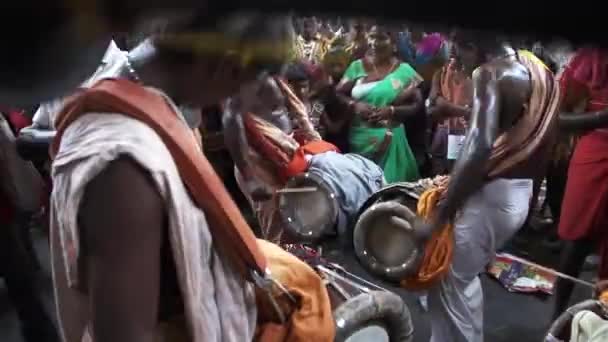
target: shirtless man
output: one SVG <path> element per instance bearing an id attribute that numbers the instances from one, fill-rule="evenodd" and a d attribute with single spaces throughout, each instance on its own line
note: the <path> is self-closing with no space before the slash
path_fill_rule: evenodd
<path id="1" fill-rule="evenodd" d="M 320 139 L 308 117 L 292 112 L 288 107 L 286 98 L 277 81 L 274 77 L 267 76 L 254 83 L 242 88 L 239 94 L 228 101 L 223 117 L 224 131 L 234 133 L 225 135 L 226 145 L 235 163 L 235 177 L 242 191 L 248 199 L 260 224 L 263 238 L 275 242 L 280 242 L 282 235 L 282 228 L 278 216 L 278 196 L 274 196 L 274 190 L 280 187 L 282 183 L 277 165 L 268 162 L 267 157 L 253 147 L 248 140 L 247 134 L 242 113 L 243 109 L 247 108 L 246 112 L 253 114 L 266 122 L 271 129 L 278 129 L 276 136 L 281 146 L 288 146 L 292 149 L 297 148 L 297 144 L 292 137 L 294 130 L 293 124 L 299 125 L 300 131 L 307 132 L 311 139 Z"/>
<path id="2" fill-rule="evenodd" d="M 51 241 L 54 279 L 60 325 L 64 342 L 81 342 L 88 335 L 96 342 L 154 341 L 167 321 L 182 324 L 176 331 L 188 341 L 251 341 L 256 323 L 256 308 L 250 285 L 217 247 L 218 241 L 212 238 L 207 220 L 212 218 L 195 204 L 185 186 L 167 145 L 143 122 L 118 114 L 87 112 L 71 123 L 64 133 L 53 163 L 54 188 L 51 206 Z M 277 41 L 287 41 L 290 31 L 279 17 L 268 19 L 260 15 L 226 17 L 214 33 L 210 31 L 206 18 L 200 17 L 151 40 L 152 44 L 138 53 L 130 53 L 125 76 L 154 88 L 147 88 L 152 94 L 160 93 L 172 109 L 180 115 L 174 100 L 182 104 L 204 106 L 217 103 L 238 90 L 241 84 L 254 80 L 261 69 L 240 59 L 242 53 L 212 52 L 195 49 L 199 40 L 188 40 L 186 45 L 177 45 L 182 32 L 199 32 L 217 34 L 239 46 L 251 46 L 249 39 L 259 41 L 258 33 Z M 272 63 L 283 63 L 286 53 Z M 255 61 L 270 62 L 256 57 Z"/>
<path id="3" fill-rule="evenodd" d="M 532 186 L 537 170 L 545 170 L 539 166 L 545 156 L 555 129 L 558 91 L 552 74 L 532 55 L 514 50 L 509 44 L 498 42 L 495 37 L 486 37 L 473 33 L 458 37 L 455 43 L 458 53 L 473 53 L 482 57 L 482 64 L 472 73 L 473 89 L 473 102 L 470 126 L 460 157 L 454 165 L 446 197 L 430 222 L 415 221 L 415 230 L 423 239 L 449 221 L 454 221 L 454 250 L 452 266 L 442 281 L 429 291 L 428 300 L 432 331 L 431 342 L 457 341 L 483 342 L 483 298 L 481 286 L 478 276 L 493 257 L 496 250 L 514 235 L 524 222 L 528 213 L 532 192 Z M 534 130 L 527 129 L 523 122 L 533 122 Z M 545 87 L 546 91 L 539 93 L 536 87 Z M 543 102 L 544 106 L 539 107 L 534 104 Z M 527 138 L 523 140 L 521 134 L 526 134 Z M 528 158 L 536 162 L 527 163 Z M 513 146 L 516 141 L 521 144 Z"/>
<path id="4" fill-rule="evenodd" d="M 235 109 L 246 107 L 253 113 L 275 126 L 289 136 L 293 131 L 292 122 L 289 117 L 284 97 L 274 78 L 270 77 L 264 77 L 257 82 L 242 90 L 239 95 L 229 101 L 227 107 L 236 110 L 225 110 L 223 116 L 224 131 L 236 133 L 225 135 L 226 146 L 235 162 L 237 177 L 244 193 L 251 195 L 251 200 L 256 201 L 268 200 L 271 195 L 269 190 L 260 183 L 253 180 L 255 171 L 249 162 L 247 150 L 249 146 L 241 112 Z M 274 176 L 261 178 L 270 185 L 276 185 L 276 180 Z"/>
<path id="5" fill-rule="evenodd" d="M 228 102 L 224 115 L 224 128 L 234 133 L 225 135 L 226 145 L 233 157 L 236 167 L 235 176 L 243 192 L 247 196 L 260 224 L 264 239 L 279 243 L 289 242 L 288 237 L 283 234 L 284 226 L 279 211 L 279 196 L 275 191 L 283 187 L 289 178 L 305 172 L 312 172 L 325 179 L 334 192 L 342 194 L 337 198 L 340 214 L 347 220 L 338 220 L 336 227 L 338 232 L 343 231 L 343 224 L 355 214 L 359 207 L 370 195 L 384 184 L 383 172 L 375 163 L 360 156 L 339 153 L 334 146 L 323 141 L 310 120 L 308 110 L 283 81 L 270 77 L 266 77 L 246 88 Z M 260 138 L 271 143 L 272 148 L 265 147 Z M 252 121 L 256 127 L 257 135 L 251 128 Z M 249 125 L 245 124 L 243 120 L 249 120 Z M 298 165 L 294 173 L 293 165 Z M 342 183 L 349 185 L 347 189 Z M 332 181 L 339 178 L 340 182 Z"/>

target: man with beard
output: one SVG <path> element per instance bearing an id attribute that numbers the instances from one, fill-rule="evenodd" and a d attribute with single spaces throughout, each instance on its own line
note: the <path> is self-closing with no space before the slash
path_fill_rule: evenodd
<path id="1" fill-rule="evenodd" d="M 525 51 L 515 51 L 510 45 L 500 41 L 494 36 L 477 33 L 463 34 L 456 38 L 455 46 L 460 54 L 469 51 L 475 55 L 483 56 L 481 65 L 473 73 L 473 103 L 470 127 L 459 158 L 454 165 L 445 200 L 438 206 L 429 222 L 417 221 L 413 231 L 424 240 L 451 220 L 454 225 L 454 247 L 452 263 L 444 278 L 429 290 L 428 301 L 432 333 L 431 341 L 458 341 L 483 342 L 483 294 L 478 276 L 500 247 L 514 235 L 526 220 L 532 196 L 533 180 L 546 164 L 556 131 L 559 89 L 550 70 L 534 55 Z"/>

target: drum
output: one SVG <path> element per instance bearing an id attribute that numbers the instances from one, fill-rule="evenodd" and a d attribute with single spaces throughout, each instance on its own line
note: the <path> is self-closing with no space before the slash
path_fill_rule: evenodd
<path id="1" fill-rule="evenodd" d="M 289 180 L 279 194 L 279 212 L 286 233 L 296 242 L 318 243 L 325 237 L 343 235 L 347 232 L 347 228 L 354 221 L 360 208 L 369 197 L 383 186 L 383 171 L 375 163 L 359 155 L 328 152 L 311 156 L 308 172 L 295 176 Z M 306 188 L 313 188 L 313 191 L 300 192 L 296 191 L 290 191 L 291 188 Z"/>
<path id="2" fill-rule="evenodd" d="M 608 319 L 608 307 L 599 300 L 586 300 L 569 308 L 554 321 L 546 335 L 544 341 L 567 341 L 570 339 L 570 335 L 572 320 L 577 313 L 581 311 L 591 311 L 595 313 L 599 316 L 605 319 Z"/>
<path id="3" fill-rule="evenodd" d="M 317 191 L 295 192 L 283 192 L 279 194 L 279 208 L 280 216 L 284 224 L 285 230 L 293 241 L 302 242 L 317 242 L 323 237 L 328 235 L 335 234 L 334 228 L 337 222 L 339 209 L 336 195 L 331 187 L 323 177 L 317 174 L 309 173 L 304 173 L 290 179 L 286 184 L 285 189 L 313 188 Z"/>
<path id="4" fill-rule="evenodd" d="M 347 271 L 334 264 L 324 266 L 320 265 L 315 268 L 326 281 L 336 324 L 336 342 L 391 342 L 395 341 L 404 342 L 409 342 L 413 340 L 413 324 L 409 310 L 403 300 L 397 295 Z"/>
<path id="5" fill-rule="evenodd" d="M 363 267 L 372 274 L 392 282 L 398 282 L 407 276 L 417 272 L 423 255 L 424 245 L 419 242 L 411 232 L 392 222 L 391 217 L 398 216 L 407 221 L 407 217 L 402 217 L 404 209 L 411 218 L 415 215 L 418 197 L 413 191 L 414 183 L 399 183 L 385 187 L 371 196 L 362 207 L 353 232 L 353 243 L 356 255 Z"/>
<path id="6" fill-rule="evenodd" d="M 367 280 L 349 272 L 339 265 L 327 262 L 314 249 L 299 245 L 285 245 L 286 250 L 295 255 L 315 269 L 320 276 L 324 279 L 330 299 L 336 326 L 336 342 L 412 342 L 414 330 L 410 312 L 404 301 L 397 295 Z"/>
<path id="7" fill-rule="evenodd" d="M 401 298 L 394 293 L 382 291 L 372 291 L 367 293 L 363 293 L 351 298 L 334 310 L 334 318 L 336 322 L 336 342 L 367 342 L 371 341 L 378 342 L 413 342 L 413 326 L 409 310 Z"/>

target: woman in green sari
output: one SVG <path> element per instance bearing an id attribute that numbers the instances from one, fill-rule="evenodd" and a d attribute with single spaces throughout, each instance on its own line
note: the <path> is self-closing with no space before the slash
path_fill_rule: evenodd
<path id="1" fill-rule="evenodd" d="M 417 86 L 421 83 L 422 79 L 411 66 L 398 60 L 395 56 L 395 48 L 391 34 L 378 25 L 370 30 L 368 37 L 369 48 L 365 58 L 354 61 L 348 68 L 336 90 L 349 107 L 351 114 L 349 140 L 350 152 L 359 154 L 373 160 L 383 168 L 387 182 L 413 181 L 419 179 L 418 166 L 408 143 L 402 121 L 415 114 L 422 108 L 422 96 Z"/>

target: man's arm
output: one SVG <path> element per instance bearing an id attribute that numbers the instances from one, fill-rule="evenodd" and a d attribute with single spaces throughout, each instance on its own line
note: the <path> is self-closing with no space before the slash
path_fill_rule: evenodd
<path id="1" fill-rule="evenodd" d="M 243 118 L 240 112 L 240 99 L 236 97 L 226 101 L 225 108 L 222 115 L 222 120 L 224 135 L 224 139 L 226 147 L 234 161 L 235 165 L 243 177 L 247 180 L 251 178 L 246 157 L 248 145 Z"/>
<path id="2" fill-rule="evenodd" d="M 166 222 L 165 210 L 161 196 L 150 178 L 150 175 L 130 158 L 123 158 L 113 162 L 87 186 L 79 216 L 83 248 L 82 264 L 83 268 L 82 276 L 89 299 L 93 331 L 93 340 L 97 342 L 154 342 L 157 323 L 160 291 L 161 248 L 163 232 Z"/>
<path id="3" fill-rule="evenodd" d="M 559 125 L 560 129 L 567 132 L 570 131 L 578 131 L 591 130 L 599 128 L 608 128 L 608 110 L 602 110 L 602 111 L 586 113 L 560 113 L 559 118 Z"/>
<path id="4" fill-rule="evenodd" d="M 394 116 L 397 121 L 403 122 L 410 118 L 419 114 L 422 109 L 423 105 L 423 100 L 421 90 L 417 87 L 412 87 L 399 96 L 395 102 L 394 111 Z"/>
<path id="5" fill-rule="evenodd" d="M 493 144 L 499 133 L 499 119 L 501 100 L 498 88 L 498 82 L 493 71 L 482 68 L 473 74 L 474 98 L 473 115 L 470 129 L 463 145 L 460 157 L 455 164 L 451 175 L 445 202 L 439 209 L 434 221 L 434 225 L 440 226 L 452 219 L 456 213 L 470 196 L 482 186 L 486 172 L 486 166 L 492 151 Z"/>

